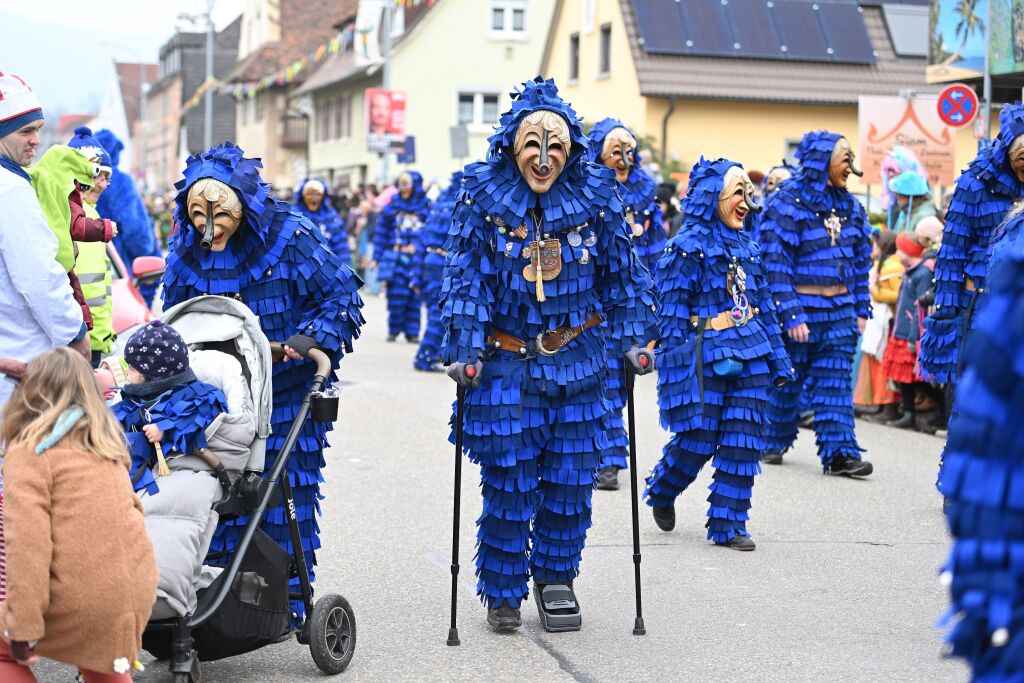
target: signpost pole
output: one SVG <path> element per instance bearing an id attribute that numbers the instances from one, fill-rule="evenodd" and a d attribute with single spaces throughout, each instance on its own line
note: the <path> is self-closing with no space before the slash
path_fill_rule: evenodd
<path id="1" fill-rule="evenodd" d="M 393 4 L 392 0 L 387 0 L 384 4 L 384 20 L 383 24 L 384 30 L 382 80 L 382 87 L 385 91 L 390 89 L 390 54 L 392 46 L 392 18 Z M 382 190 L 390 184 L 389 165 L 390 153 L 386 151 L 381 154 L 379 188 Z"/>
<path id="2" fill-rule="evenodd" d="M 986 4 L 985 39 L 984 70 L 983 77 L 983 95 L 984 99 L 983 116 L 983 125 L 984 127 L 982 140 L 986 141 L 990 140 L 992 99 L 992 88 L 990 68 L 991 32 L 991 1 Z"/>

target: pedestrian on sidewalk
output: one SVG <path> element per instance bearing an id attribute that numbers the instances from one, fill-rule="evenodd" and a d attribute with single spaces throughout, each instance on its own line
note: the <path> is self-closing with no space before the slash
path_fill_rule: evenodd
<path id="1" fill-rule="evenodd" d="M 0 312 L 0 357 L 27 361 L 45 350 L 70 344 L 87 357 L 90 353 L 89 331 L 83 320 L 83 312 L 75 300 L 65 270 L 57 263 L 58 241 L 48 224 L 26 170 L 35 158 L 40 141 L 39 132 L 44 123 L 43 110 L 31 89 L 17 76 L 0 73 Z M 14 387 L 10 382 L 0 378 L 0 421 L 4 404 Z"/>
<path id="2" fill-rule="evenodd" d="M 645 496 L 659 528 L 669 532 L 675 525 L 674 500 L 693 482 L 705 464 L 713 458 L 714 473 L 707 517 L 708 541 L 736 550 L 751 551 L 756 547 L 747 529 L 754 477 L 761 472 L 759 460 L 766 446 L 765 437 L 768 386 L 780 386 L 793 377 L 759 249 L 744 228 L 748 214 L 761 208 L 754 200 L 754 186 L 740 165 L 726 159 L 702 160 L 691 171 L 689 188 L 683 204 L 684 223 L 659 262 L 656 276 L 662 297 L 661 339 L 658 344 L 659 398 L 662 425 L 673 433 L 648 481 Z"/>
<path id="3" fill-rule="evenodd" d="M 6 546 L 6 602 L 0 608 L 0 680 L 11 683 L 36 680 L 27 666 L 45 657 L 77 667 L 86 683 L 130 683 L 130 670 L 140 668 L 141 638 L 155 601 L 158 572 L 140 501 L 133 492 L 128 474 L 129 458 L 119 426 L 105 404 L 88 363 L 74 350 L 59 348 L 41 354 L 29 363 L 26 374 L 7 404 L 0 440 L 5 443 L 3 516 Z"/>
<path id="4" fill-rule="evenodd" d="M 930 288 L 933 275 L 934 259 L 925 252 L 925 247 L 913 233 L 900 233 L 896 239 L 897 254 L 905 270 L 901 282 L 893 320 L 892 331 L 883 359 L 883 372 L 898 386 L 902 408 L 902 416 L 886 424 L 902 429 L 917 429 L 915 403 L 919 394 L 925 394 L 940 404 L 940 413 L 944 413 L 942 392 L 924 381 L 918 371 L 918 344 L 920 339 L 921 323 L 917 301 Z"/>
<path id="5" fill-rule="evenodd" d="M 872 258 L 873 263 L 870 275 L 870 291 L 872 302 L 872 314 L 866 325 L 861 344 L 862 355 L 854 395 L 855 410 L 859 415 L 868 416 L 874 421 L 883 415 L 886 422 L 897 418 L 898 397 L 889 387 L 889 379 L 881 367 L 890 334 L 904 268 L 896 251 L 896 234 L 887 230 L 874 230 L 871 235 L 873 245 Z"/>

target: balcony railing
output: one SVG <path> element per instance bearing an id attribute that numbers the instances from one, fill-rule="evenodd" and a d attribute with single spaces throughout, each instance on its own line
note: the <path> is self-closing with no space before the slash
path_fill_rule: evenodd
<path id="1" fill-rule="evenodd" d="M 297 114 L 284 114 L 281 119 L 282 130 L 281 139 L 281 143 L 283 147 L 290 148 L 298 147 L 305 148 L 307 141 L 308 118 Z"/>

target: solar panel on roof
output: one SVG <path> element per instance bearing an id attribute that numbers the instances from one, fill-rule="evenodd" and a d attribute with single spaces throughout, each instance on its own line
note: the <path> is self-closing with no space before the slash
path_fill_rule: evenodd
<path id="1" fill-rule="evenodd" d="M 875 60 L 873 50 L 857 4 L 868 0 L 631 0 L 644 50 L 649 53 L 873 64 Z"/>
<path id="2" fill-rule="evenodd" d="M 738 53 L 732 34 L 722 0 L 687 0 L 677 4 L 681 11 L 684 25 L 688 28 L 687 35 L 688 40 L 687 45 L 696 54 L 724 56 L 732 56 Z"/>
<path id="3" fill-rule="evenodd" d="M 686 38 L 681 16 L 677 3 L 671 0 L 633 0 L 633 7 L 638 27 L 645 51 L 653 53 L 676 54 L 686 54 L 688 50 L 685 44 Z"/>
<path id="4" fill-rule="evenodd" d="M 799 59 L 831 61 L 817 14 L 816 6 L 809 2 L 786 0 L 776 0 L 772 9 L 775 19 L 775 24 L 779 32 L 781 41 L 780 51 L 789 59 Z"/>
<path id="5" fill-rule="evenodd" d="M 819 14 L 828 46 L 826 52 L 838 62 L 875 63 L 874 50 L 857 6 L 846 4 L 820 4 Z"/>
<path id="6" fill-rule="evenodd" d="M 741 46 L 738 51 L 742 56 L 775 59 L 783 56 L 780 50 L 780 40 L 775 28 L 766 0 L 729 0 L 727 11 L 735 40 Z"/>

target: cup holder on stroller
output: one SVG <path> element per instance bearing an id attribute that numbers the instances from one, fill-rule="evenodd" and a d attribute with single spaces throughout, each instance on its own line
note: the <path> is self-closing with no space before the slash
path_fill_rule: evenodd
<path id="1" fill-rule="evenodd" d="M 340 398 L 334 390 L 328 390 L 329 393 L 318 392 L 311 397 L 311 417 L 313 421 L 324 423 L 334 423 L 338 420 Z"/>

